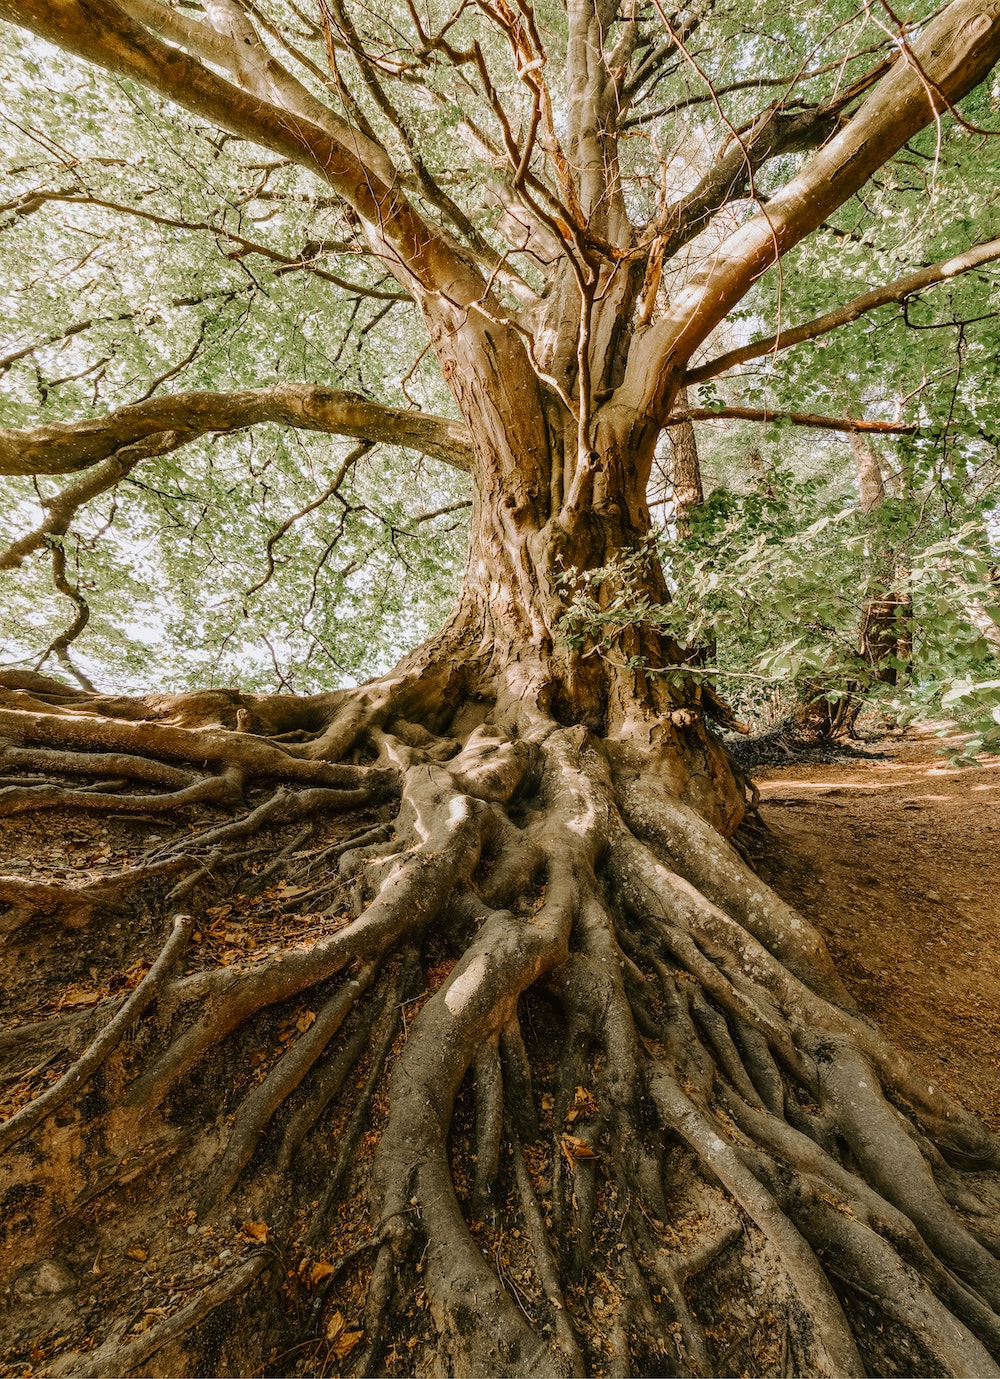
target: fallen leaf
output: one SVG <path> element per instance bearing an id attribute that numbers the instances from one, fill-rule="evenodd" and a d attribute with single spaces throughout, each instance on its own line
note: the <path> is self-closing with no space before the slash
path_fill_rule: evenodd
<path id="1" fill-rule="evenodd" d="M 148 1256 L 148 1252 L 143 1248 L 136 1245 L 129 1248 L 125 1251 L 126 1257 L 142 1262 L 146 1260 Z"/>
<path id="2" fill-rule="evenodd" d="M 305 1033 L 316 1019 L 316 1013 L 310 1010 L 306 1010 L 301 1013 L 295 1023 L 296 1029 L 301 1033 Z"/>
<path id="3" fill-rule="evenodd" d="M 577 1160 L 594 1160 L 599 1157 L 588 1143 L 579 1137 L 564 1132 L 560 1138 L 562 1150 L 572 1168 Z"/>
<path id="4" fill-rule="evenodd" d="M 310 1284 L 314 1286 L 324 1278 L 336 1272 L 335 1266 L 331 1263 L 326 1261 L 318 1261 L 312 1267 L 310 1271 Z"/>
<path id="5" fill-rule="evenodd" d="M 102 997 L 101 992 L 83 989 L 77 986 L 70 986 L 62 995 L 58 1003 L 59 1007 L 90 1005 L 96 1004 Z"/>
<path id="6" fill-rule="evenodd" d="M 594 1115 L 599 1109 L 596 1101 L 590 1092 L 582 1086 L 577 1086 L 572 1103 L 566 1114 L 565 1120 L 567 1124 L 571 1124 L 578 1119 L 587 1119 Z"/>
<path id="7" fill-rule="evenodd" d="M 349 1330 L 341 1313 L 337 1310 L 328 1320 L 326 1330 L 326 1339 L 332 1348 L 334 1356 L 338 1359 L 342 1359 L 347 1356 L 364 1336 L 363 1330 Z"/>
<path id="8" fill-rule="evenodd" d="M 337 1342 L 333 1343 L 333 1354 L 338 1359 L 343 1359 L 350 1353 L 364 1336 L 364 1332 L 360 1330 L 344 1331 Z"/>
<path id="9" fill-rule="evenodd" d="M 244 1221 L 242 1228 L 243 1232 L 251 1238 L 262 1243 L 266 1243 L 269 1236 L 269 1228 L 265 1222 Z"/>

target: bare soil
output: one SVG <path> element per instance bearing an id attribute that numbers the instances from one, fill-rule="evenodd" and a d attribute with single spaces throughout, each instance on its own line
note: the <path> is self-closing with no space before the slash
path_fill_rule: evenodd
<path id="1" fill-rule="evenodd" d="M 953 768 L 941 748 L 955 750 L 959 739 L 938 737 L 935 725 L 926 724 L 864 748 L 874 759 L 844 759 L 833 764 L 796 764 L 757 771 L 761 815 L 770 832 L 756 865 L 767 882 L 822 930 L 846 984 L 864 1013 L 877 1020 L 925 1073 L 993 1126 L 1000 1130 L 1000 759 L 983 757 L 979 767 Z"/>

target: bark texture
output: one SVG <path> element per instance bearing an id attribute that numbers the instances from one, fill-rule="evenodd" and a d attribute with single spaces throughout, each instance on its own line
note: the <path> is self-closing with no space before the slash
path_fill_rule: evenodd
<path id="1" fill-rule="evenodd" d="M 816 932 L 763 885 L 729 841 L 745 810 L 745 788 L 707 724 L 702 690 L 677 678 L 683 654 L 644 624 L 567 640 L 564 620 L 577 584 L 622 557 L 634 562 L 639 603 L 665 598 L 664 574 L 648 556 L 650 467 L 692 356 L 770 264 L 817 227 L 918 131 L 983 79 L 1000 54 L 1000 0 L 955 0 L 841 100 L 805 113 L 771 108 L 642 233 L 629 223 L 615 135 L 644 71 L 683 49 L 686 29 L 651 47 L 615 5 L 567 0 L 565 102 L 556 119 L 531 8 L 484 7 L 509 41 L 533 110 L 522 143 L 505 121 L 503 200 L 549 277 L 541 296 L 473 229 L 417 157 L 404 175 L 374 137 L 329 110 L 259 42 L 248 5 L 212 0 L 201 19 L 149 0 L 0 0 L 0 15 L 306 170 L 350 208 L 352 228 L 418 307 L 461 424 L 296 385 L 144 403 L 101 420 L 0 437 L 4 472 L 86 473 L 54 500 L 44 526 L 2 557 L 12 567 L 71 520 L 73 505 L 189 436 L 267 420 L 408 445 L 471 471 L 473 537 L 460 603 L 444 630 L 371 685 L 307 698 L 211 692 L 131 698 L 72 691 L 35 673 L 0 674 L 0 830 L 97 811 L 116 846 L 87 882 L 0 877 L 8 1008 L 41 1007 L 0 1034 L 10 1112 L 0 1127 L 0 1266 L 7 1291 L 7 1361 L 18 1374 L 231 1374 L 1000 1374 L 999 1142 L 924 1077 L 853 1006 Z M 781 190 L 717 246 L 679 292 L 660 293 L 661 264 L 746 190 L 763 161 L 822 144 Z M 256 931 L 238 953 L 226 936 L 231 913 Z M 345 7 L 330 1 L 340 40 L 357 53 Z M 369 96 L 379 101 L 381 68 L 359 53 Z M 421 32 L 424 48 L 472 65 L 469 55 Z"/>
<path id="2" fill-rule="evenodd" d="M 724 759 L 690 705 L 681 721 L 632 722 L 560 723 L 530 658 L 473 657 L 461 623 L 382 683 L 308 700 L 254 698 L 225 691 L 133 701 L 76 693 L 36 675 L 5 675 L 2 819 L 97 808 L 108 821 L 154 817 L 159 836 L 85 885 L 2 881 L 9 1006 L 16 1008 L 50 945 L 71 975 L 88 963 L 95 1002 L 77 1010 L 60 974 L 50 971 L 51 1014 L 0 1036 L 18 1110 L 0 1126 L 4 1235 L 0 1266 L 17 1307 L 7 1312 L 7 1359 L 53 1375 L 221 1373 L 686 1374 L 996 1374 L 1000 1345 L 996 1138 L 920 1074 L 853 1007 L 816 933 L 757 879 L 716 826 L 738 822 L 736 781 L 722 810 Z M 219 915 L 238 914 L 260 950 L 220 959 Z M 113 975 L 145 971 L 124 1000 Z"/>

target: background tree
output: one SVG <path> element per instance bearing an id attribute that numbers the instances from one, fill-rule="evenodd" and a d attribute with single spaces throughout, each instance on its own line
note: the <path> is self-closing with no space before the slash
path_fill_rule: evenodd
<path id="1" fill-rule="evenodd" d="M 1000 1335 L 993 1136 L 917 1071 L 856 1011 L 816 934 L 762 885 L 725 840 L 744 813 L 744 787 L 704 718 L 726 710 L 688 674 L 661 622 L 668 585 L 652 541 L 647 485 L 678 391 L 790 340 L 741 346 L 725 325 L 766 273 L 825 224 L 922 130 L 961 142 L 968 127 L 953 112 L 1000 56 L 1000 5 L 957 0 L 923 22 L 786 3 L 748 21 L 742 6 L 464 4 L 362 11 L 210 0 L 196 10 L 145 0 L 0 0 L 0 15 L 30 32 L 17 57 L 59 134 L 16 116 L 36 154 L 14 164 L 11 227 L 42 331 L 7 351 L 11 375 L 48 417 L 0 434 L 0 464 L 24 502 L 2 564 L 21 571 L 43 553 L 74 619 L 41 650 L 66 660 L 87 626 L 98 572 L 137 588 L 147 565 L 172 576 L 145 607 L 168 618 L 191 571 L 224 597 L 272 592 L 271 615 L 305 671 L 332 618 L 311 616 L 332 585 L 348 596 L 369 530 L 404 564 L 415 529 L 448 519 L 467 491 L 390 469 L 391 499 L 365 495 L 371 447 L 401 446 L 470 478 L 469 552 L 456 607 L 440 630 L 370 684 L 299 696 L 225 690 L 132 696 L 69 688 L 27 669 L 4 672 L 2 812 L 98 810 L 110 820 L 194 810 L 196 823 L 124 854 L 88 886 L 2 881 L 18 1005 L 29 990 L 50 1004 L 2 1037 L 25 1104 L 0 1127 L 14 1286 L 25 1303 L 10 1355 L 58 1373 L 320 1369 L 342 1360 L 352 1372 L 712 1373 L 735 1362 L 769 1372 L 996 1374 Z M 163 1300 L 133 1323 L 120 1239 L 141 1231 L 133 1261 L 177 1250 L 183 1270 L 148 1274 Z M 248 440 L 241 487 L 207 440 L 269 424 L 288 434 L 260 457 Z M 336 514 L 327 554 L 284 560 L 285 541 L 321 507 Z M 256 951 L 236 957 L 209 940 L 231 905 L 258 918 Z M 76 989 L 34 977 L 40 931 L 54 938 Z M 767 1306 L 768 1327 L 747 1332 L 719 1301 L 736 1290 Z M 907 434 L 912 422 L 796 414 L 809 425 Z M 82 1269 L 101 1250 L 70 1309 L 52 1251 Z M 253 530 L 269 532 L 250 581 L 231 579 Z M 70 320 L 49 285 L 64 273 L 70 297 L 108 302 Z M 198 444 L 212 480 L 195 497 L 180 455 Z M 906 292 L 896 283 L 837 311 L 844 322 Z M 992 242 L 929 274 L 927 283 L 992 260 Z M 702 413 L 768 419 L 774 406 L 709 403 Z M 397 310 L 425 333 L 416 364 L 408 330 L 384 324 Z M 381 657 L 405 608 L 397 600 L 379 623 Z M 174 529 L 163 516 L 195 500 L 205 510 Z M 71 1010 L 88 967 L 99 1003 Z M 582 594 L 605 625 L 572 626 Z M 331 462 L 317 432 L 355 442 Z M 644 615 L 621 616 L 623 580 Z"/>

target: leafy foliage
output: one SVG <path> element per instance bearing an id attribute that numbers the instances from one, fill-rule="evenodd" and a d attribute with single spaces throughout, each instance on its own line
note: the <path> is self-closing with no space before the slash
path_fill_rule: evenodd
<path id="1" fill-rule="evenodd" d="M 48 45 L 11 30 L 0 58 L 8 105 L 0 267 L 5 285 L 0 425 L 70 421 L 176 387 L 228 389 L 298 377 L 452 415 L 455 406 L 427 350 L 418 312 L 359 234 L 356 220 L 304 170 L 214 128 L 127 79 L 97 73 Z M 464 509 L 421 520 L 467 500 L 465 478 L 381 445 L 352 467 L 339 493 L 293 522 L 274 546 L 275 568 L 266 582 L 268 540 L 316 498 L 349 451 L 344 442 L 267 430 L 198 444 L 154 461 L 84 508 L 63 541 L 71 577 L 90 605 L 90 621 L 74 652 L 94 679 L 123 688 L 227 682 L 312 689 L 377 672 L 442 620 L 459 582 L 465 534 Z M 896 307 L 886 307 L 817 342 L 703 385 L 697 402 L 904 416 L 922 428 L 907 453 L 914 470 L 911 493 L 879 515 L 876 535 L 854 512 L 842 446 L 806 446 L 769 432 L 775 459 L 766 490 L 722 474 L 690 541 L 665 549 L 676 602 L 655 614 L 686 645 L 713 644 L 729 691 L 746 711 L 763 712 L 774 685 L 819 676 L 834 689 L 851 665 L 859 604 L 878 572 L 865 565 L 872 539 L 903 551 L 913 568 L 919 689 L 989 672 L 961 600 L 991 605 L 993 584 L 955 548 L 962 579 L 943 614 L 921 601 L 919 557 L 990 507 L 1000 412 L 995 268 L 984 268 Z M 868 70 L 887 34 L 879 19 L 845 4 L 795 3 L 717 4 L 700 16 L 685 54 L 648 72 L 618 150 L 632 217 L 639 223 L 697 184 L 708 150 L 756 117 L 764 98 L 810 107 L 833 97 Z M 824 227 L 768 272 L 706 347 L 705 354 L 839 305 L 847 296 L 1000 231 L 1000 143 L 949 117 L 920 135 Z M 499 230 L 507 210 L 496 190 L 499 131 L 474 82 L 436 50 L 406 49 L 413 12 L 392 3 L 352 14 L 359 48 L 371 53 L 396 115 L 352 66 L 355 109 L 402 167 L 418 159 L 484 242 L 504 251 L 528 284 L 541 289 L 546 275 L 534 254 L 512 255 Z M 6 662 L 35 662 L 72 615 L 41 553 L 5 581 L 0 653 Z M 265 38 L 315 94 L 334 99 L 322 29 L 306 14 L 275 2 L 262 10 Z M 463 6 L 448 31 L 452 45 L 479 44 L 513 127 L 531 120 L 531 95 L 500 33 Z M 61 480 L 0 479 L 0 538 L 7 542 L 36 523 Z M 547 75 L 558 108 L 565 106 L 566 10 L 546 2 L 534 10 L 548 50 Z M 753 203 L 739 199 L 663 271 L 666 297 Z M 743 426 L 702 433 L 708 465 L 752 448 Z M 775 156 L 751 180 L 758 201 L 789 178 L 801 154 Z M 964 117 L 976 128 L 996 120 L 996 81 L 968 98 Z M 451 18 L 449 7 L 428 7 L 427 31 Z M 604 591 L 601 617 L 618 606 Z"/>
<path id="2" fill-rule="evenodd" d="M 691 535 L 678 539 L 667 503 L 657 551 L 670 580 L 670 602 L 656 605 L 638 596 L 645 552 L 634 553 L 577 580 L 563 632 L 577 646 L 591 645 L 595 654 L 618 655 L 625 630 L 642 623 L 662 628 L 686 651 L 684 668 L 655 668 L 675 680 L 693 674 L 713 682 L 741 718 L 762 725 L 791 711 L 805 696 L 858 694 L 904 723 L 925 714 L 954 718 L 971 732 L 964 753 L 1000 749 L 1000 595 L 996 465 L 986 465 L 942 483 L 938 448 L 925 439 L 900 445 L 887 462 L 902 496 L 889 495 L 873 513 L 862 513 L 849 447 L 828 441 L 807 449 L 786 431 L 773 433 L 767 460 L 744 432 L 739 442 L 729 433 L 704 447 L 706 471 L 714 471 L 715 488 L 690 516 Z M 912 656 L 901 656 L 895 645 L 873 663 L 860 654 L 859 633 L 864 606 L 884 595 L 893 582 L 908 601 L 895 613 L 899 639 L 912 644 Z M 895 685 L 878 680 L 885 671 L 895 671 Z"/>

